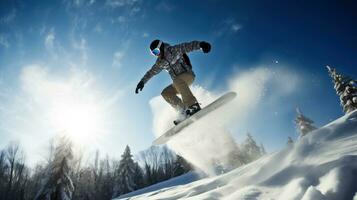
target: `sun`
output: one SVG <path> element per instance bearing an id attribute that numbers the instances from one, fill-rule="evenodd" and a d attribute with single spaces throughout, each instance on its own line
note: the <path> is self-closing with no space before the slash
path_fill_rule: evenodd
<path id="1" fill-rule="evenodd" d="M 73 142 L 80 144 L 86 144 L 94 142 L 97 138 L 100 131 L 100 125 L 102 120 L 100 116 L 99 107 L 98 105 L 86 103 L 75 103 L 64 102 L 60 103 L 52 110 L 50 118 L 52 123 L 56 130 L 60 131 L 73 140 Z"/>

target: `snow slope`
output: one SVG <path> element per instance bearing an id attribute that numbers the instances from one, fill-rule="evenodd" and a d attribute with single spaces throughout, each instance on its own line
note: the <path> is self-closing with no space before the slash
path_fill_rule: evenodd
<path id="1" fill-rule="evenodd" d="M 336 120 L 325 126 L 310 133 L 291 146 L 272 154 L 267 155 L 254 162 L 236 169 L 228 173 L 216 177 L 206 178 L 184 185 L 171 187 L 140 195 L 130 198 L 147 200 L 158 199 L 192 199 L 196 200 L 203 199 L 217 199 L 248 200 L 261 199 L 266 200 L 270 199 L 285 200 L 357 200 L 357 110 Z"/>
<path id="2" fill-rule="evenodd" d="M 141 189 L 122 195 L 119 199 L 121 199 L 139 195 L 146 193 L 160 190 L 161 192 L 165 190 L 165 188 L 169 188 L 169 187 L 181 185 L 190 183 L 191 182 L 198 180 L 200 176 L 198 173 L 192 172 L 190 172 L 177 177 L 175 177 L 170 179 Z"/>

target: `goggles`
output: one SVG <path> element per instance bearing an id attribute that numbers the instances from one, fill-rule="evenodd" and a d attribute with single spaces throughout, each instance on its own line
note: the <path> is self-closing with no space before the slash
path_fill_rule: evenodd
<path id="1" fill-rule="evenodd" d="M 160 48 L 162 44 L 162 41 L 160 40 L 158 45 L 155 49 L 151 50 L 151 53 L 155 56 L 159 56 L 160 54 Z"/>

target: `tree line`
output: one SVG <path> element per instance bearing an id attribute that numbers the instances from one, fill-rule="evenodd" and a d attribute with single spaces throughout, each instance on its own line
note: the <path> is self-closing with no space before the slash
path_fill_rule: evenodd
<path id="1" fill-rule="evenodd" d="M 49 154 L 45 161 L 30 168 L 25 162 L 25 155 L 18 142 L 12 142 L 5 148 L 0 151 L 0 200 L 68 200 L 72 199 L 95 200 L 107 200 L 132 191 L 184 174 L 192 169 L 191 165 L 182 157 L 169 150 L 167 147 L 152 147 L 147 150 L 140 152 L 134 159 L 129 146 L 126 146 L 120 160 L 110 159 L 108 155 L 102 159 L 99 151 L 96 152 L 93 159 L 88 164 L 83 163 L 83 154 L 74 151 L 73 145 L 67 137 L 59 137 L 52 141 L 48 150 Z"/>
<path id="2" fill-rule="evenodd" d="M 85 200 L 108 200 L 122 195 L 186 173 L 192 170 L 193 166 L 189 163 L 181 156 L 176 154 L 165 146 L 160 147 L 154 146 L 138 153 L 134 156 L 131 152 L 130 147 L 127 145 L 119 160 L 109 158 L 109 156 L 101 157 L 98 150 L 89 162 L 84 163 L 83 153 L 75 152 L 73 144 L 67 137 L 62 136 L 54 139 L 50 143 L 46 159 L 32 167 L 26 165 L 25 155 L 19 143 L 17 142 L 10 142 L 5 149 L 0 150 L 0 200 L 68 200 L 72 199 Z M 235 163 L 241 163 L 232 167 L 234 167 L 254 161 L 266 153 L 263 145 L 258 145 L 255 141 L 251 134 L 248 133 L 245 141 L 241 144 L 237 145 L 237 149 L 231 153 L 230 158 Z M 217 163 L 217 170 L 227 171 L 226 169 L 222 169 L 219 163 Z"/>

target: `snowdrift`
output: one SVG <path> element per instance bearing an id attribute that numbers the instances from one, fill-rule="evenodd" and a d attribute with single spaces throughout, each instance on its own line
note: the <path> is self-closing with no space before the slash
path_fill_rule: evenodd
<path id="1" fill-rule="evenodd" d="M 170 187 L 132 197 L 130 199 L 146 200 L 157 199 L 218 199 L 247 200 L 260 199 L 265 200 L 269 199 L 286 200 L 357 200 L 357 110 L 338 119 L 331 123 L 310 133 L 298 141 L 292 146 L 288 146 L 281 151 L 267 155 L 254 162 L 236 169 L 228 173 L 216 177 L 206 178 L 184 185 Z"/>

